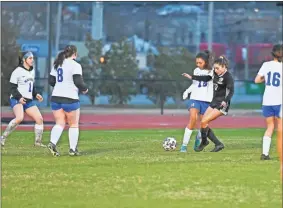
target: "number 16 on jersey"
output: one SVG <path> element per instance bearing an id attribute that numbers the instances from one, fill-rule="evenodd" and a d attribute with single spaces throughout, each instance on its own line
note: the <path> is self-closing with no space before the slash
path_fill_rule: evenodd
<path id="1" fill-rule="evenodd" d="M 281 86 L 280 85 L 280 73 L 276 72 L 275 73 L 269 72 L 267 74 L 267 78 L 266 85 L 271 86 L 271 85 L 275 87 Z"/>

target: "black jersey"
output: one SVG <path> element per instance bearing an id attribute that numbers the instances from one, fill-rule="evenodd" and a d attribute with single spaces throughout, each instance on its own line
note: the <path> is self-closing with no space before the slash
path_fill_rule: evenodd
<path id="1" fill-rule="evenodd" d="M 213 80 L 214 88 L 214 92 L 213 101 L 216 102 L 220 102 L 225 101 L 226 103 L 230 101 L 234 93 L 234 80 L 231 74 L 227 71 L 226 73 L 220 76 L 218 76 L 215 72 L 214 75 Z"/>

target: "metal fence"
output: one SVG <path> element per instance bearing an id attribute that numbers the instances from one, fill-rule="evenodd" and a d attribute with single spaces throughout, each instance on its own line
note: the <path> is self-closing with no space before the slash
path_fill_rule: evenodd
<path id="1" fill-rule="evenodd" d="M 86 34 L 90 33 L 93 38 L 102 40 L 106 51 L 108 46 L 124 38 L 132 41 L 136 50 L 139 70 L 148 70 L 148 64 L 146 59 L 149 49 L 158 51 L 159 47 L 184 47 L 193 54 L 200 50 L 208 48 L 209 44 L 212 44 L 212 50 L 218 55 L 225 54 L 229 59 L 232 72 L 236 80 L 253 80 L 262 62 L 270 57 L 270 45 L 282 41 L 282 7 L 276 7 L 276 2 L 214 2 L 213 12 L 209 13 L 209 2 L 122 2 L 8 2 L 1 2 L 2 15 L 9 15 L 9 24 L 17 25 L 17 44 L 23 49 L 35 49 L 37 77 L 40 81 L 39 85 L 47 101 L 48 87 L 47 79 L 50 69 L 49 63 L 66 44 L 75 44 L 78 48 L 80 57 L 87 56 L 88 52 L 85 46 Z M 180 84 L 181 80 L 161 80 L 157 82 L 133 79 L 131 80 L 86 80 L 89 84 L 97 87 L 94 104 L 88 96 L 81 96 L 83 105 L 111 105 L 113 95 L 104 93 L 110 91 L 104 85 L 115 86 L 113 82 L 128 87 L 125 83 L 132 83 L 131 93 L 126 105 L 161 106 L 157 101 L 147 95 L 148 89 L 140 87 L 149 85 L 156 90 L 160 100 L 166 98 L 163 106 L 184 107 L 186 102 L 179 100 L 186 84 Z M 262 87 L 253 84 L 249 81 L 236 81 L 236 93 L 233 99 L 233 103 L 251 103 L 258 104 L 261 100 Z M 177 92 L 171 92 L 167 95 L 166 85 L 171 86 Z M 211 29 L 208 24 L 211 14 L 213 18 Z M 211 37 L 213 43 L 208 43 Z M 42 105 L 48 105 L 45 101 Z M 93 83 L 98 81 L 99 85 Z M 208 36 L 212 32 L 212 37 Z M 2 52 L 2 56 L 6 54 Z"/>
<path id="2" fill-rule="evenodd" d="M 191 82 L 184 80 L 156 80 L 134 79 L 117 79 L 113 80 L 97 79 L 86 79 L 85 81 L 89 89 L 89 93 L 85 95 L 80 94 L 80 101 L 83 106 L 96 106 L 115 107 L 120 106 L 136 108 L 186 108 L 188 100 L 183 100 L 182 97 L 183 92 L 190 86 Z M 258 109 L 261 104 L 262 97 L 264 89 L 264 85 L 259 85 L 249 81 L 235 80 L 235 93 L 232 99 L 232 106 L 235 108 L 247 108 Z M 43 107 L 48 106 L 48 101 L 50 98 L 50 94 L 48 94 L 46 88 L 48 80 L 46 79 L 37 79 L 37 88 L 42 94 L 44 98 L 44 102 L 38 104 Z"/>

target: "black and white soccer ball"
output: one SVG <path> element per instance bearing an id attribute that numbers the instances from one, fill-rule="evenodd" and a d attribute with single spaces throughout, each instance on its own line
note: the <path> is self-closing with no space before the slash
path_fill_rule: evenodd
<path id="1" fill-rule="evenodd" d="M 177 146 L 177 142 L 175 138 L 171 137 L 167 137 L 163 142 L 163 145 L 162 145 L 164 149 L 164 150 L 168 151 L 173 150 L 175 150 Z"/>

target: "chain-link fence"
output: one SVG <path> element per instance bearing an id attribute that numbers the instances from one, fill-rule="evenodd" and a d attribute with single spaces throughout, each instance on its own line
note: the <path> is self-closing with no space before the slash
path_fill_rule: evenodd
<path id="1" fill-rule="evenodd" d="M 101 55 L 108 51 L 113 43 L 118 42 L 124 38 L 130 42 L 135 51 L 136 64 L 139 71 L 158 71 L 155 64 L 149 60 L 149 53 L 153 53 L 156 57 L 160 55 L 160 48 L 177 48 L 182 47 L 194 56 L 197 52 L 208 48 L 209 30 L 208 20 L 209 16 L 208 2 L 183 2 L 179 3 L 161 2 L 106 2 L 100 3 L 91 2 L 2 2 L 2 19 L 2 26 L 4 20 L 16 30 L 15 37 L 11 37 L 11 41 L 15 39 L 18 46 L 23 50 L 32 50 L 37 57 L 35 65 L 37 81 L 37 85 L 47 98 L 48 84 L 46 80 L 49 72 L 48 61 L 53 61 L 57 53 L 67 44 L 73 44 L 77 46 L 79 53 L 79 60 L 90 55 L 91 48 L 86 47 L 87 33 L 94 39 L 101 39 L 103 46 Z M 282 41 L 282 7 L 276 7 L 276 2 L 214 2 L 212 29 L 212 49 L 216 56 L 224 54 L 229 58 L 231 70 L 236 80 L 246 80 L 236 82 L 236 94 L 233 99 L 239 103 L 260 103 L 262 87 L 251 83 L 263 61 L 270 59 L 270 52 L 272 44 Z M 161 80 L 151 85 L 151 89 L 157 91 L 159 98 L 152 98 L 147 95 L 148 87 L 140 87 L 142 81 L 138 79 L 138 75 L 131 80 L 136 88 L 130 89 L 132 93 L 126 103 L 130 105 L 145 105 L 160 106 L 160 99 L 165 98 L 164 106 L 181 107 L 186 104 L 179 100 L 184 87 L 180 88 L 171 83 L 181 82 L 173 77 L 167 76 L 169 81 Z M 82 100 L 84 104 L 108 105 L 112 104 L 116 91 L 107 95 L 104 88 L 96 90 L 95 101 L 91 101 L 87 96 L 83 96 Z M 100 80 L 88 80 L 88 82 L 103 82 L 112 87 L 112 83 L 124 83 L 130 81 L 109 80 L 105 80 L 101 77 L 96 78 Z M 161 89 L 165 89 L 164 85 L 169 82 L 177 95 L 170 94 L 166 96 L 166 90 L 161 93 Z M 48 41 L 51 41 L 51 53 L 48 53 Z M 8 68 L 12 71 L 11 66 L 2 66 L 2 70 Z M 1 33 L 7 32 L 8 28 L 2 28 Z M 8 54 L 2 52 L 2 57 Z M 117 78 L 123 80 L 123 76 Z"/>

